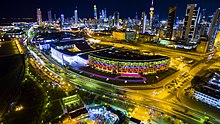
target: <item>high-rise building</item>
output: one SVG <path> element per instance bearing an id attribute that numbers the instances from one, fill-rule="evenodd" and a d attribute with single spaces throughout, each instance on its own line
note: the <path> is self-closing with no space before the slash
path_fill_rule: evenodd
<path id="1" fill-rule="evenodd" d="M 104 11 L 105 19 L 103 20 L 107 21 L 108 20 L 106 8 L 105 9 Z"/>
<path id="2" fill-rule="evenodd" d="M 173 33 L 173 29 L 175 21 L 176 11 L 176 6 L 172 7 L 169 8 L 168 17 L 168 23 L 167 27 L 166 38 L 168 38 L 170 41 L 172 39 Z"/>
<path id="3" fill-rule="evenodd" d="M 39 26 L 42 26 L 42 16 L 40 8 L 38 8 L 37 11 L 37 21 Z"/>
<path id="4" fill-rule="evenodd" d="M 104 20 L 105 16 L 105 13 L 103 9 L 102 8 L 101 14 L 102 12 L 102 17 Z"/>
<path id="5" fill-rule="evenodd" d="M 94 6 L 94 19 L 98 20 L 97 19 L 97 9 L 95 4 Z"/>
<path id="6" fill-rule="evenodd" d="M 48 19 L 49 23 L 52 23 L 52 14 L 51 10 L 48 10 L 47 15 L 48 13 Z"/>
<path id="7" fill-rule="evenodd" d="M 77 10 L 74 10 L 74 22 L 77 26 L 78 22 L 78 14 Z"/>
<path id="8" fill-rule="evenodd" d="M 61 22 L 64 23 L 65 17 L 64 19 L 64 14 L 61 14 Z"/>
<path id="9" fill-rule="evenodd" d="M 220 29 L 220 8 L 218 9 L 217 9 L 215 13 L 213 15 L 212 21 L 210 27 L 209 26 L 208 36 L 210 43 L 209 50 L 213 50 L 214 46 L 214 42 L 218 33 Z"/>
<path id="10" fill-rule="evenodd" d="M 114 15 L 114 25 L 115 27 L 119 27 L 119 12 L 115 12 Z"/>
<path id="11" fill-rule="evenodd" d="M 141 20 L 141 27 L 140 25 L 141 33 L 143 33 L 143 35 L 146 31 L 146 22 L 147 16 L 144 11 L 143 13 L 142 11 Z"/>
<path id="12" fill-rule="evenodd" d="M 186 40 L 188 42 L 196 40 L 194 39 L 197 34 L 195 33 L 198 31 L 196 31 L 199 18 L 199 15 L 200 7 L 197 6 L 197 4 L 187 4 L 186 12 L 184 20 L 184 25 L 183 29 L 182 38 Z"/>
<path id="13" fill-rule="evenodd" d="M 138 25 L 139 24 L 138 13 L 136 11 L 135 18 L 135 25 Z"/>
<path id="14" fill-rule="evenodd" d="M 54 19 L 56 22 L 56 14 L 54 14 Z"/>
<path id="15" fill-rule="evenodd" d="M 111 28 L 113 25 L 113 17 L 110 15 L 108 19 L 108 24 Z"/>
<path id="16" fill-rule="evenodd" d="M 153 17 L 154 13 L 154 8 L 153 3 L 154 5 L 154 0 L 152 0 L 149 14 L 150 14 L 150 20 L 149 25 L 149 29 L 152 30 Z"/>
<path id="17" fill-rule="evenodd" d="M 198 37 L 202 36 L 200 35 L 207 35 L 207 33 L 205 34 L 205 31 L 207 24 L 205 16 L 206 9 L 205 9 L 201 10 L 201 11 L 198 22 L 197 31 L 198 31 L 197 34 L 198 32 Z"/>

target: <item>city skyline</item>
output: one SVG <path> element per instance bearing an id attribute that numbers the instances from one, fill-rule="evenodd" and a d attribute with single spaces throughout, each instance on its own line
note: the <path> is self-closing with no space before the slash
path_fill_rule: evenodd
<path id="1" fill-rule="evenodd" d="M 77 5 L 78 14 L 79 18 L 92 18 L 94 14 L 93 13 L 93 7 L 95 3 L 97 6 L 97 12 L 101 11 L 101 10 L 106 8 L 107 12 L 107 15 L 113 15 L 114 11 L 119 11 L 121 19 L 129 17 L 134 18 L 135 16 L 136 11 L 140 19 L 141 15 L 141 12 L 145 11 L 147 15 L 148 19 L 149 17 L 149 9 L 151 4 L 151 0 L 140 0 L 138 3 L 133 0 L 127 1 L 118 1 L 114 0 L 110 1 L 106 1 L 104 2 L 99 0 L 89 1 L 72 1 L 68 0 L 62 1 L 40 1 L 42 0 L 36 1 L 25 1 L 21 3 L 13 0 L 11 2 L 15 4 L 11 5 L 10 12 L 7 7 L 8 6 L 1 6 L 0 10 L 4 12 L 0 16 L 0 17 L 4 18 L 29 17 L 36 19 L 36 17 L 34 13 L 36 13 L 36 8 L 41 8 L 43 19 L 44 20 L 48 19 L 47 18 L 47 10 L 52 9 L 52 13 L 57 15 L 64 14 L 66 18 L 67 17 L 72 17 L 74 14 L 74 10 Z M 212 15 L 218 7 L 219 0 L 212 0 L 212 2 L 209 2 L 205 0 L 186 0 L 182 1 L 176 0 L 170 0 L 170 2 L 166 2 L 165 0 L 161 1 L 155 0 L 154 2 L 155 14 L 159 14 L 160 15 L 160 19 L 167 19 L 168 17 L 167 13 L 170 6 L 177 6 L 177 9 L 176 16 L 183 20 L 185 13 L 185 9 L 188 3 L 189 4 L 199 4 L 197 5 L 201 7 L 201 9 L 206 9 L 206 15 Z M 7 5 L 8 2 L 10 1 L 4 1 Z"/>
<path id="2" fill-rule="evenodd" d="M 9 124 L 49 123 L 76 124 L 87 123 L 102 124 L 220 124 L 220 118 L 220 4 L 220 0 L 117 0 L 51 0 L 25 1 L 20 2 L 12 0 L 5 2 L 0 8 L 1 13 L 0 18 L 0 67 L 1 71 L 0 84 L 1 91 L 0 98 L 0 123 Z"/>

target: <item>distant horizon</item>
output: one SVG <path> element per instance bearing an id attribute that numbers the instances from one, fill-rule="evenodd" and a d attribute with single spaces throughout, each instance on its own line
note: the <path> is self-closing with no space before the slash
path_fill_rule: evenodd
<path id="1" fill-rule="evenodd" d="M 78 13 L 78 17 L 81 18 L 93 18 L 93 5 L 95 4 L 97 5 L 97 9 L 98 15 L 100 10 L 106 8 L 107 12 L 107 16 L 112 15 L 115 11 L 119 11 L 121 19 L 128 18 L 128 17 L 133 18 L 135 17 L 135 14 L 137 11 L 139 20 L 141 16 L 141 12 L 144 11 L 147 13 L 147 18 L 149 18 L 149 10 L 151 2 L 151 0 L 138 0 L 138 2 L 135 0 L 112 0 L 108 1 L 98 0 L 91 1 L 83 0 L 80 1 L 76 0 L 72 1 L 68 0 L 58 1 L 60 0 L 52 1 L 50 0 L 46 1 L 40 0 L 36 1 L 26 0 L 22 1 L 22 2 L 14 0 L 10 0 L 12 1 L 5 1 L 5 5 L 11 5 L 9 4 L 13 3 L 10 8 L 12 10 L 9 10 L 8 6 L 3 6 L 0 9 L 1 12 L 3 12 L 0 16 L 1 20 L 3 18 L 11 19 L 9 18 L 32 18 L 36 21 L 36 12 L 37 8 L 41 8 L 43 20 L 47 20 L 47 10 L 52 9 L 52 17 L 55 13 L 58 19 L 62 13 L 63 14 L 65 15 L 65 18 L 69 17 L 73 17 L 74 13 L 74 10 L 77 6 Z M 198 4 L 201 10 L 202 9 L 206 9 L 206 16 L 211 15 L 220 7 L 220 1 L 218 0 L 211 0 L 212 2 L 205 0 L 169 0 L 169 2 L 166 1 L 168 0 L 154 0 L 154 2 L 155 14 L 159 14 L 160 16 L 160 20 L 169 18 L 168 17 L 168 11 L 169 7 L 177 6 L 177 12 L 176 16 L 183 20 L 185 13 L 187 3 L 188 4 Z"/>

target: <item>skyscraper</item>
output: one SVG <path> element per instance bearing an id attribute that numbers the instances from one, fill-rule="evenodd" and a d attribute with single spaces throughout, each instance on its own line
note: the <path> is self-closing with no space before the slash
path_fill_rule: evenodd
<path id="1" fill-rule="evenodd" d="M 182 38 L 186 40 L 188 42 L 196 40 L 194 39 L 196 35 L 196 32 L 198 31 L 196 31 L 199 18 L 199 15 L 200 7 L 197 6 L 197 4 L 187 4 L 186 12 L 184 20 L 184 25 L 183 29 Z"/>
<path id="2" fill-rule="evenodd" d="M 64 14 L 61 14 L 61 22 L 64 23 Z"/>
<path id="3" fill-rule="evenodd" d="M 146 31 L 146 22 L 147 16 L 144 11 L 143 13 L 142 11 L 141 20 L 141 25 L 140 30 L 141 28 L 141 33 L 145 33 Z"/>
<path id="4" fill-rule="evenodd" d="M 104 11 L 105 19 L 103 20 L 107 21 L 108 20 L 106 8 L 105 9 Z"/>
<path id="5" fill-rule="evenodd" d="M 75 10 L 74 11 L 74 22 L 76 26 L 78 23 L 78 13 L 77 9 Z"/>
<path id="6" fill-rule="evenodd" d="M 56 19 L 56 14 L 54 14 L 54 19 L 56 22 L 57 17 Z"/>
<path id="7" fill-rule="evenodd" d="M 94 6 L 94 19 L 98 20 L 97 19 L 97 9 L 95 4 Z"/>
<path id="8" fill-rule="evenodd" d="M 172 7 L 169 8 L 168 17 L 168 23 L 167 27 L 166 38 L 169 38 L 167 39 L 171 40 L 173 33 L 173 28 L 175 21 L 176 10 L 176 6 Z"/>
<path id="9" fill-rule="evenodd" d="M 197 31 L 199 38 L 201 35 L 207 35 L 207 33 L 205 34 L 205 31 L 207 24 L 205 17 L 205 15 L 206 9 L 205 9 L 201 10 L 201 11 L 198 22 L 197 30 L 198 32 Z"/>
<path id="10" fill-rule="evenodd" d="M 154 5 L 153 7 L 154 1 L 152 0 L 149 14 L 150 14 L 150 20 L 149 25 L 149 29 L 152 30 L 153 17 L 154 11 Z"/>
<path id="11" fill-rule="evenodd" d="M 37 21 L 39 26 L 42 26 L 42 16 L 40 8 L 38 8 L 37 11 Z"/>
<path id="12" fill-rule="evenodd" d="M 213 50 L 214 46 L 214 42 L 218 33 L 220 29 L 220 8 L 218 9 L 217 9 L 215 13 L 213 15 L 212 21 L 210 26 L 209 29 L 208 33 L 208 37 L 210 41 L 209 49 L 212 50 Z"/>
<path id="13" fill-rule="evenodd" d="M 119 12 L 116 11 L 114 14 L 114 25 L 115 27 L 119 27 Z"/>
<path id="14" fill-rule="evenodd" d="M 51 10 L 48 10 L 47 15 L 48 13 L 48 19 L 49 23 L 52 23 L 52 14 Z"/>
<path id="15" fill-rule="evenodd" d="M 138 13 L 136 11 L 135 18 L 135 25 L 138 25 L 139 23 L 138 17 Z"/>
<path id="16" fill-rule="evenodd" d="M 102 10 L 102 16 L 103 20 L 105 17 L 105 13 L 103 9 Z"/>

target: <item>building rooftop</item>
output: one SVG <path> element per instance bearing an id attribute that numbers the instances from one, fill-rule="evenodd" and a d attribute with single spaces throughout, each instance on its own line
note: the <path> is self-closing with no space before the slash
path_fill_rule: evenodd
<path id="1" fill-rule="evenodd" d="M 95 56 L 102 58 L 113 59 L 127 61 L 147 61 L 158 60 L 166 59 L 170 58 L 166 56 L 156 55 L 151 56 L 147 55 L 141 55 L 137 53 L 131 51 L 118 49 L 114 48 L 111 48 L 107 49 L 100 51 L 90 53 L 90 55 Z"/>
<path id="2" fill-rule="evenodd" d="M 209 78 L 208 82 L 206 79 L 202 79 L 207 81 L 207 83 L 206 83 L 200 87 L 196 87 L 195 90 L 203 93 L 207 95 L 211 96 L 215 98 L 220 99 L 220 74 L 216 72 L 212 73 L 207 73 L 209 74 L 208 78 Z"/>
<path id="3" fill-rule="evenodd" d="M 38 41 L 43 40 L 55 40 L 59 41 L 68 40 L 76 38 L 82 38 L 82 36 L 78 34 L 69 32 L 54 32 L 52 33 L 45 33 L 39 34 L 34 37 L 34 39 Z"/>

